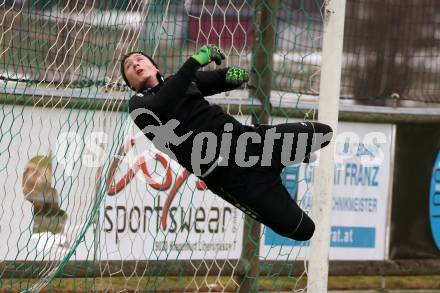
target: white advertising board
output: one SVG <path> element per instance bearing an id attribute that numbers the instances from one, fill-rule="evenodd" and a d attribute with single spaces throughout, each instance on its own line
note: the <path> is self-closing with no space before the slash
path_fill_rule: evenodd
<path id="1" fill-rule="evenodd" d="M 202 181 L 184 171 L 178 164 L 156 150 L 143 135 L 135 137 L 131 148 L 119 164 L 108 187 L 102 189 L 107 180 L 108 172 L 118 148 L 139 130 L 132 125 L 125 130 L 126 123 L 130 118 L 119 113 L 102 113 L 78 110 L 4 106 L 5 116 L 1 124 L 2 138 L 0 142 L 0 183 L 3 188 L 0 221 L 0 260 L 60 260 L 79 242 L 72 259 L 78 260 L 95 258 L 103 260 L 200 259 L 238 259 L 242 249 L 243 216 L 240 211 L 206 189 Z M 335 168 L 330 259 L 385 259 L 386 224 L 390 183 L 393 131 L 393 125 L 341 122 L 338 129 Z M 287 188 L 305 210 L 310 210 L 315 170 L 314 164 L 287 167 L 282 176 Z M 259 254 L 266 259 L 294 259 L 307 257 L 307 242 L 299 243 L 277 235 L 269 229 L 264 229 Z M 53 198 L 49 200 L 51 217 L 42 219 L 36 212 L 37 202 L 49 194 Z M 97 231 L 90 227 L 83 233 L 83 229 L 91 220 L 97 194 L 103 196 L 98 212 Z M 102 148 L 104 156 L 103 164 L 88 164 L 96 159 L 97 144 Z M 37 162 L 50 161 L 50 173 Z M 96 192 L 97 173 L 101 187 L 101 192 Z M 249 116 L 237 118 L 249 125 Z M 107 137 L 101 138 L 98 133 L 104 133 Z M 100 165 L 106 172 L 99 173 Z M 279 119 L 272 123 L 286 122 Z M 42 177 L 47 184 L 41 185 Z M 85 239 L 79 239 L 85 233 Z M 116 138 L 122 141 L 111 141 Z"/>
<path id="2" fill-rule="evenodd" d="M 143 135 L 135 135 L 140 130 L 132 125 L 128 138 L 135 137 L 132 147 L 120 162 L 103 203 L 100 219 L 100 258 L 109 260 L 128 259 L 134 260 L 165 259 L 239 259 L 242 248 L 242 236 L 243 216 L 241 211 L 207 189 L 203 182 L 183 168 L 164 154 L 155 149 L 151 142 Z M 244 121 L 246 117 L 237 118 Z M 101 178 L 106 181 L 110 178 Z"/>
<path id="3" fill-rule="evenodd" d="M 97 169 L 86 162 L 96 154 L 93 133 L 107 131 L 103 126 L 106 119 L 110 125 L 117 116 L 110 113 L 103 113 L 65 109 L 48 109 L 36 107 L 20 107 L 6 106 L 2 108 L 4 115 L 0 126 L 2 133 L 0 144 L 0 186 L 2 186 L 1 196 L 0 231 L 0 260 L 62 260 L 74 246 L 79 243 L 72 260 L 91 259 L 93 256 L 93 229 L 89 229 L 85 232 L 83 240 L 79 241 L 83 229 L 90 218 L 96 197 L 95 180 Z"/>
<path id="4" fill-rule="evenodd" d="M 339 260 L 381 260 L 385 259 L 387 214 L 390 189 L 390 169 L 392 157 L 393 125 L 340 122 L 338 126 L 338 135 L 334 137 L 336 141 L 335 148 L 335 170 L 333 194 L 331 240 L 330 259 Z M 303 164 L 286 168 L 282 176 L 286 186 L 290 193 L 304 210 L 311 211 L 314 178 L 317 166 L 317 162 L 310 164 Z M 260 256 L 269 259 L 301 259 L 307 257 L 309 242 L 298 242 L 281 236 L 266 227 L 262 236 L 260 248 Z"/>

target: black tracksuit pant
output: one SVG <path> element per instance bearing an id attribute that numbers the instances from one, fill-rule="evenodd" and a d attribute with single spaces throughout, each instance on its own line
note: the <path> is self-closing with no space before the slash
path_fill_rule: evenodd
<path id="1" fill-rule="evenodd" d="M 272 158 L 268 166 L 260 161 L 252 167 L 239 167 L 230 159 L 228 166 L 218 166 L 204 179 L 209 189 L 237 207 L 250 216 L 269 227 L 280 235 L 301 241 L 309 240 L 313 235 L 315 226 L 312 220 L 297 204 L 292 198 L 282 183 L 280 173 L 284 167 L 281 155 L 282 151 L 283 137 L 288 133 L 295 134 L 290 154 L 291 162 L 300 163 L 306 155 L 327 145 L 331 139 L 332 129 L 327 125 L 315 122 L 303 122 L 299 123 L 287 123 L 275 125 L 244 126 L 236 131 L 237 136 L 244 132 L 255 132 L 263 137 L 262 142 L 268 130 L 275 127 L 276 133 L 281 133 L 281 138 L 274 141 Z M 247 144 L 246 155 L 255 155 L 261 157 L 263 150 L 263 143 Z M 304 151 L 297 151 L 299 133 L 307 133 L 307 146 Z M 230 157 L 234 158 L 232 153 Z"/>

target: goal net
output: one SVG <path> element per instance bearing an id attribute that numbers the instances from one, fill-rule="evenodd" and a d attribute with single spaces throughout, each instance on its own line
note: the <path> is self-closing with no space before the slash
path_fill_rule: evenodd
<path id="1" fill-rule="evenodd" d="M 288 240 L 246 218 L 241 211 L 207 190 L 205 184 L 155 148 L 139 131 L 129 118 L 127 102 L 133 92 L 123 83 L 119 69 L 121 57 L 129 51 L 142 51 L 152 56 L 165 76 L 174 73 L 185 60 L 206 42 L 219 45 L 227 55 L 224 66 L 240 66 L 251 70 L 251 80 L 246 87 L 208 98 L 243 123 L 274 123 L 313 119 L 318 89 L 322 29 L 321 0 L 275 1 L 220 0 L 216 1 L 192 0 L 181 1 L 137 0 L 84 0 L 7 0 L 0 3 L 0 94 L 1 98 L 0 143 L 0 183 L 2 187 L 0 209 L 0 289 L 19 291 L 44 289 L 82 291 L 108 290 L 121 291 L 202 291 L 229 292 L 245 288 L 276 291 L 283 290 L 301 291 L 305 287 L 307 244 Z M 312 166 L 290 166 L 283 171 L 282 178 L 291 195 L 309 210 Z"/>

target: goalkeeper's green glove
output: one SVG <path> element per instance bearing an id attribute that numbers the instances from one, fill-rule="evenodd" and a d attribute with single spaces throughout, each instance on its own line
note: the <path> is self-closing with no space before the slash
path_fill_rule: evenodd
<path id="1" fill-rule="evenodd" d="M 225 60 L 225 56 L 221 49 L 214 45 L 212 45 L 208 44 L 201 47 L 197 53 L 192 56 L 202 67 L 208 64 L 213 61 L 218 65 L 222 64 L 221 63 L 221 60 Z"/>
<path id="2" fill-rule="evenodd" d="M 245 82 L 249 81 L 249 75 L 247 70 L 243 68 L 237 67 L 230 67 L 226 73 L 226 82 L 229 84 L 236 85 L 240 85 Z"/>

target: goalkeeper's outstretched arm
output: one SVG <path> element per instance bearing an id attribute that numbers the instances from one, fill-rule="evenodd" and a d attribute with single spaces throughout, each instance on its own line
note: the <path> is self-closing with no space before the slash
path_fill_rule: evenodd
<path id="1" fill-rule="evenodd" d="M 244 83 L 248 81 L 248 73 L 246 69 L 237 67 L 232 67 L 230 68 L 224 68 L 216 70 L 210 71 L 197 71 L 195 81 L 198 87 L 204 96 L 209 96 L 217 94 L 222 92 L 229 91 L 235 89 L 239 87 Z"/>
<path id="2" fill-rule="evenodd" d="M 210 96 L 222 92 L 231 90 L 236 88 L 248 80 L 248 73 L 246 69 L 235 67 L 227 68 L 211 71 L 197 71 L 195 81 L 203 96 Z M 225 59 L 225 56 L 221 49 L 216 46 L 207 44 L 201 47 L 197 54 L 192 56 L 202 67 L 213 61 L 218 65 L 220 65 L 221 61 Z"/>
<path id="3" fill-rule="evenodd" d="M 199 51 L 187 60 L 178 71 L 178 72 L 167 81 L 156 94 L 157 98 L 154 98 L 162 103 L 168 103 L 170 98 L 176 97 L 176 93 L 182 93 L 186 91 L 191 81 L 196 81 L 202 92 L 202 94 L 211 95 L 218 92 L 232 89 L 241 84 L 234 77 L 235 68 L 205 72 L 198 72 L 198 69 L 214 61 L 219 66 L 225 57 L 223 53 L 218 47 L 211 45 L 206 45 L 201 47 Z"/>

